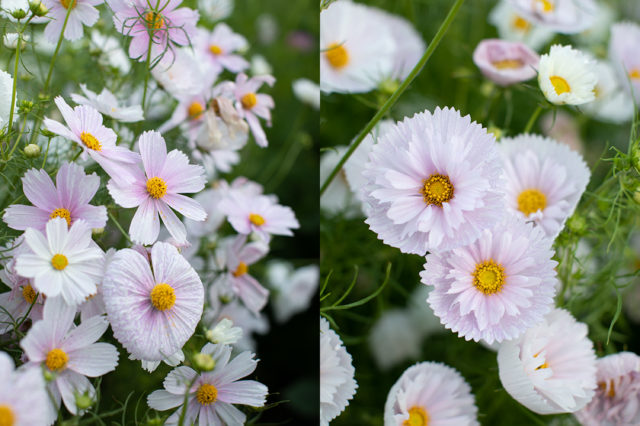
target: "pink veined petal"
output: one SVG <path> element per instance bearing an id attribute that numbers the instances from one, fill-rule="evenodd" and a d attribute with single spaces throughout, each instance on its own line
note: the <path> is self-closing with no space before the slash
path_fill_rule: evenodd
<path id="1" fill-rule="evenodd" d="M 63 23 L 58 19 L 52 19 L 46 26 L 44 30 L 44 34 L 46 39 L 51 43 L 56 43 L 62 31 Z"/>
<path id="2" fill-rule="evenodd" d="M 76 141 L 80 144 L 79 136 L 82 130 L 81 125 L 80 119 L 76 113 L 64 100 L 61 96 L 57 96 L 54 101 L 69 128 L 74 136 Z"/>
<path id="3" fill-rule="evenodd" d="M 129 230 L 130 236 L 133 241 L 142 244 L 149 245 L 154 243 L 158 237 L 160 226 L 156 204 L 154 199 L 149 197 L 141 203 L 133 217 Z"/>
<path id="4" fill-rule="evenodd" d="M 55 298 L 49 298 L 46 300 L 43 312 L 43 319 L 44 323 L 48 324 L 54 344 L 59 344 L 63 339 L 73 324 L 73 322 L 75 315 L 75 307 L 71 307 L 64 302 L 59 296 Z"/>
<path id="5" fill-rule="evenodd" d="M 106 225 L 108 217 L 107 210 L 105 206 L 95 206 L 88 204 L 84 206 L 76 209 L 75 209 L 72 214 L 77 219 L 81 219 L 85 221 L 92 228 L 102 228 Z"/>
<path id="6" fill-rule="evenodd" d="M 77 40 L 82 37 L 83 33 L 83 26 L 79 16 L 73 12 L 69 14 L 68 22 L 64 32 L 64 38 L 68 40 L 73 41 Z"/>
<path id="7" fill-rule="evenodd" d="M 138 183 L 127 185 L 120 185 L 113 180 L 108 181 L 107 188 L 111 196 L 117 204 L 125 208 L 132 208 L 140 205 L 150 197 L 144 185 Z"/>
<path id="8" fill-rule="evenodd" d="M 217 383 L 223 384 L 230 383 L 251 374 L 255 369 L 257 365 L 257 361 L 253 357 L 254 355 L 249 350 L 241 353 L 231 360 L 224 369 L 221 369 L 213 372 L 212 377 L 214 377 Z"/>
<path id="9" fill-rule="evenodd" d="M 204 170 L 201 166 L 189 164 L 187 156 L 182 152 L 178 150 L 172 150 L 167 156 L 167 160 L 162 171 L 160 176 L 167 182 L 167 189 L 168 193 L 192 193 L 199 192 L 203 189 L 206 182 Z"/>
<path id="10" fill-rule="evenodd" d="M 58 202 L 57 191 L 51 179 L 45 170 L 30 169 L 22 179 L 24 193 L 28 200 L 37 207 L 46 211 L 51 212 L 57 207 Z"/>
<path id="11" fill-rule="evenodd" d="M 55 134 L 59 135 L 65 138 L 79 143 L 79 138 L 68 128 L 61 123 L 54 120 L 45 117 L 43 122 L 46 129 L 51 132 Z M 82 145 L 82 146 L 84 150 L 84 145 Z"/>
<path id="12" fill-rule="evenodd" d="M 34 228 L 43 231 L 50 218 L 50 214 L 45 211 L 33 206 L 17 205 L 12 205 L 7 208 L 3 219 L 10 228 L 18 230 L 25 230 L 28 228 Z"/>
<path id="13" fill-rule="evenodd" d="M 76 13 L 79 19 L 84 25 L 88 26 L 92 26 L 96 23 L 99 18 L 99 11 L 94 7 L 90 4 L 86 3 L 81 3 L 77 2 L 74 12 Z"/>
<path id="14" fill-rule="evenodd" d="M 172 370 L 166 377 L 163 383 L 166 390 L 172 394 L 183 397 L 188 384 L 191 383 L 197 374 L 194 370 L 186 366 L 181 366 Z"/>
<path id="15" fill-rule="evenodd" d="M 61 248 L 63 253 L 67 253 L 76 251 L 79 249 L 88 247 L 91 240 L 91 229 L 84 220 L 77 220 L 65 234 L 64 242 Z M 59 222 L 56 217 L 52 222 Z M 47 235 L 50 239 L 51 236 Z M 66 226 L 66 220 L 64 225 Z M 48 227 L 47 231 L 49 231 Z"/>
<path id="16" fill-rule="evenodd" d="M 245 424 L 246 416 L 245 414 L 232 405 L 221 401 L 216 407 L 216 413 L 218 414 L 224 425 L 238 425 Z"/>
<path id="17" fill-rule="evenodd" d="M 60 202 L 64 207 L 72 211 L 77 207 L 82 206 L 89 203 L 96 193 L 100 184 L 100 179 L 94 172 L 90 175 L 86 175 L 82 167 L 73 163 L 65 163 L 60 168 L 56 177 L 57 191 Z"/>
<path id="18" fill-rule="evenodd" d="M 86 347 L 94 343 L 102 336 L 109 326 L 107 319 L 103 316 L 90 317 L 87 321 L 82 322 L 79 326 L 70 331 L 63 342 L 62 347 L 66 352 L 72 352 L 78 349 Z"/>
<path id="19" fill-rule="evenodd" d="M 107 343 L 99 342 L 73 351 L 68 352 L 69 359 L 68 364 L 68 369 L 89 377 L 96 377 L 101 376 L 115 369 L 117 365 L 118 356 L 118 352 L 115 346 Z"/>
<path id="20" fill-rule="evenodd" d="M 159 213 L 162 220 L 170 234 L 176 241 L 179 245 L 187 241 L 186 236 L 186 228 L 177 216 L 165 202 L 160 199 L 158 200 L 153 200 L 155 204 L 155 207 Z"/>
<path id="21" fill-rule="evenodd" d="M 148 406 L 152 408 L 159 411 L 163 411 L 171 409 L 179 406 L 183 404 L 184 399 L 184 395 L 176 395 L 168 392 L 164 390 L 156 390 L 149 395 L 147 399 Z"/>
<path id="22" fill-rule="evenodd" d="M 244 380 L 222 385 L 218 387 L 218 397 L 221 401 L 233 404 L 238 404 L 247 405 L 255 407 L 260 407 L 264 405 L 266 401 L 266 397 L 268 390 L 264 384 L 251 380 Z"/>
<path id="23" fill-rule="evenodd" d="M 187 218 L 198 221 L 203 221 L 207 218 L 207 213 L 197 201 L 191 198 L 178 194 L 166 194 L 162 199 L 170 206 Z"/>
<path id="24" fill-rule="evenodd" d="M 139 148 L 145 172 L 148 178 L 159 176 L 163 168 L 167 158 L 166 143 L 160 133 L 155 131 L 146 131 L 140 136 L 139 143 Z"/>
<path id="25" fill-rule="evenodd" d="M 45 360 L 49 350 L 51 350 L 55 344 L 52 339 L 51 329 L 48 325 L 42 321 L 37 321 L 31 328 L 25 337 L 20 341 L 20 345 L 23 349 L 30 362 L 41 362 Z"/>

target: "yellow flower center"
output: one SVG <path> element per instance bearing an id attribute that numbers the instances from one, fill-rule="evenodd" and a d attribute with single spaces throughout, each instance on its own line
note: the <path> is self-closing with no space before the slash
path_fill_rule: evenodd
<path id="1" fill-rule="evenodd" d="M 150 294 L 150 299 L 152 304 L 156 309 L 160 311 L 164 311 L 170 309 L 174 306 L 176 299 L 175 291 L 171 286 L 165 283 L 160 283 L 155 285 Z"/>
<path id="2" fill-rule="evenodd" d="M 498 69 L 517 69 L 522 68 L 524 64 L 521 60 L 517 59 L 503 59 L 505 60 L 496 61 L 492 62 L 493 66 L 497 68 Z"/>
<path id="3" fill-rule="evenodd" d="M 252 213 L 249 216 L 249 221 L 253 224 L 257 226 L 261 226 L 265 224 L 266 221 L 265 220 L 261 215 Z"/>
<path id="4" fill-rule="evenodd" d="M 531 23 L 525 19 L 521 17 L 516 15 L 513 19 L 512 24 L 513 27 L 518 30 L 526 33 L 530 30 L 531 26 Z"/>
<path id="5" fill-rule="evenodd" d="M 336 69 L 340 69 L 346 66 L 349 62 L 349 54 L 343 44 L 331 43 L 325 52 L 325 56 L 327 60 L 332 67 Z"/>
<path id="6" fill-rule="evenodd" d="M 551 1 L 547 0 L 534 0 L 534 3 L 538 3 L 542 5 L 542 8 L 543 12 L 548 13 L 552 12 L 554 9 L 555 8 L 553 3 Z"/>
<path id="7" fill-rule="evenodd" d="M 84 145 L 88 148 L 97 151 L 101 151 L 101 145 L 97 138 L 96 138 L 91 134 L 86 132 L 82 132 L 80 138 Z"/>
<path id="8" fill-rule="evenodd" d="M 64 208 L 57 208 L 59 209 L 55 209 L 50 215 L 51 220 L 52 219 L 57 217 L 64 218 L 66 221 L 68 226 L 70 226 L 71 222 L 71 216 L 70 211 Z"/>
<path id="9" fill-rule="evenodd" d="M 244 109 L 250 109 L 254 107 L 257 103 L 257 98 L 255 93 L 251 92 L 250 92 L 241 97 L 241 103 Z"/>
<path id="10" fill-rule="evenodd" d="M 525 216 L 529 216 L 529 215 L 545 208 L 547 203 L 545 195 L 540 191 L 536 189 L 528 189 L 521 192 L 517 200 L 518 204 L 518 208 Z"/>
<path id="11" fill-rule="evenodd" d="M 235 271 L 232 273 L 234 277 L 239 277 L 247 273 L 248 271 L 248 267 L 246 263 L 242 262 L 240 262 L 237 267 Z"/>
<path id="12" fill-rule="evenodd" d="M 640 68 L 633 68 L 629 73 L 629 77 L 632 79 L 639 79 L 640 81 Z"/>
<path id="13" fill-rule="evenodd" d="M 66 9 L 69 9 L 70 6 L 73 10 L 75 8 L 77 4 L 76 0 L 60 0 L 61 5 Z"/>
<path id="14" fill-rule="evenodd" d="M 153 198 L 157 199 L 161 198 L 165 195 L 167 191 L 167 187 L 166 182 L 162 179 L 158 177 L 155 177 L 148 179 L 146 185 L 147 191 Z"/>
<path id="15" fill-rule="evenodd" d="M 477 264 L 475 269 L 472 274 L 473 278 L 473 284 L 478 290 L 487 295 L 500 292 L 505 282 L 505 278 L 504 267 L 493 260 L 490 259 L 481 263 Z"/>
<path id="16" fill-rule="evenodd" d="M 608 385 L 607 386 L 607 382 L 600 382 L 598 383 L 598 387 L 604 392 L 606 396 L 610 398 L 614 398 L 616 396 L 615 385 L 614 380 L 613 379 L 609 380 Z"/>
<path id="17" fill-rule="evenodd" d="M 27 303 L 32 304 L 36 299 L 36 293 L 32 286 L 27 284 L 27 285 L 22 288 L 22 293 L 23 297 Z"/>
<path id="18" fill-rule="evenodd" d="M 56 254 L 52 257 L 51 262 L 52 266 L 57 270 L 62 270 L 66 268 L 68 264 L 68 260 L 66 256 L 62 254 Z"/>
<path id="19" fill-rule="evenodd" d="M 63 369 L 66 365 L 68 361 L 68 356 L 62 349 L 56 348 L 48 352 L 45 363 L 49 370 L 54 371 L 59 371 Z"/>
<path id="20" fill-rule="evenodd" d="M 571 91 L 570 85 L 568 83 L 565 79 L 559 76 L 552 76 L 551 75 L 550 80 L 558 96 L 559 95 L 560 95 Z"/>
<path id="21" fill-rule="evenodd" d="M 544 363 L 537 367 L 536 368 L 535 370 L 537 370 L 549 368 L 549 364 L 545 361 Z"/>
<path id="22" fill-rule="evenodd" d="M 0 426 L 13 426 L 16 424 L 15 417 L 12 410 L 8 405 L 4 404 L 0 405 Z"/>
<path id="23" fill-rule="evenodd" d="M 150 11 L 146 13 L 145 18 L 148 28 L 152 29 L 160 29 L 164 27 L 165 26 L 165 22 L 161 15 L 156 13 L 152 11 Z"/>
<path id="24" fill-rule="evenodd" d="M 209 51 L 214 55 L 219 55 L 223 52 L 221 48 L 217 45 L 210 45 L 209 47 Z"/>
<path id="25" fill-rule="evenodd" d="M 196 392 L 196 398 L 199 403 L 203 405 L 207 406 L 214 403 L 217 399 L 217 395 L 218 393 L 216 387 L 210 384 L 205 383 L 200 386 Z"/>
<path id="26" fill-rule="evenodd" d="M 409 418 L 403 422 L 403 426 L 427 426 L 429 422 L 429 418 L 428 414 L 424 408 L 417 406 L 415 406 L 409 409 Z"/>
<path id="27" fill-rule="evenodd" d="M 454 188 L 450 181 L 448 176 L 439 174 L 433 174 L 424 181 L 422 190 L 421 190 L 425 203 L 442 207 L 442 203 L 447 202 L 453 197 Z"/>
<path id="28" fill-rule="evenodd" d="M 198 101 L 194 101 L 188 108 L 188 114 L 190 119 L 196 119 L 200 117 L 204 111 L 205 110 L 203 105 L 199 102 Z"/>

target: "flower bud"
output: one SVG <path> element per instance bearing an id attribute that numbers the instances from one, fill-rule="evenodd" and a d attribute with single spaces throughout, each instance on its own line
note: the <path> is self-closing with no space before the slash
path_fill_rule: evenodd
<path id="1" fill-rule="evenodd" d="M 103 227 L 101 228 L 92 228 L 92 235 L 93 237 L 97 237 L 103 234 L 105 229 Z"/>
<path id="2" fill-rule="evenodd" d="M 210 371 L 214 369 L 216 364 L 215 360 L 208 354 L 203 353 L 199 353 L 193 356 L 193 360 L 195 367 L 201 371 Z"/>
<path id="3" fill-rule="evenodd" d="M 496 139 L 496 140 L 500 140 L 503 135 L 503 130 L 500 128 L 496 126 L 490 125 L 487 130 L 488 133 L 493 134 Z"/>
<path id="4" fill-rule="evenodd" d="M 31 112 L 33 108 L 34 104 L 32 101 L 24 100 L 20 102 L 19 107 L 19 114 L 25 114 Z"/>
<path id="5" fill-rule="evenodd" d="M 13 18 L 17 19 L 18 20 L 22 19 L 26 17 L 27 13 L 25 10 L 21 9 L 15 9 L 17 10 L 13 10 L 11 14 Z"/>
<path id="6" fill-rule="evenodd" d="M 39 146 L 36 144 L 28 144 L 24 149 L 24 153 L 26 157 L 31 158 L 37 158 L 40 154 L 41 151 Z"/>
<path id="7" fill-rule="evenodd" d="M 568 219 L 567 224 L 567 228 L 574 233 L 578 235 L 584 235 L 587 230 L 587 223 L 584 217 L 576 213 Z"/>
<path id="8" fill-rule="evenodd" d="M 92 406 L 93 405 L 93 401 L 91 397 L 87 394 L 85 393 L 86 394 L 76 395 L 76 407 L 81 411 L 86 409 Z"/>
<path id="9" fill-rule="evenodd" d="M 43 4 L 42 4 L 41 0 L 31 0 L 29 3 L 29 7 L 32 13 L 37 16 L 40 17 L 45 16 L 48 12 L 48 11 L 47 7 Z"/>

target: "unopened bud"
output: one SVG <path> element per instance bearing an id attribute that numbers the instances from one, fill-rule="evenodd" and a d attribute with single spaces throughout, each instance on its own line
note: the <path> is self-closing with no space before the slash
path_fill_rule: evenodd
<path id="1" fill-rule="evenodd" d="M 25 10 L 21 9 L 16 9 L 11 13 L 12 17 L 18 20 L 23 19 L 25 16 L 26 18 L 27 13 Z"/>
<path id="2" fill-rule="evenodd" d="M 385 94 L 390 95 L 392 94 L 398 89 L 399 85 L 398 81 L 394 79 L 385 79 L 380 83 L 379 88 L 380 91 Z"/>
<path id="3" fill-rule="evenodd" d="M 26 114 L 32 111 L 34 104 L 32 101 L 24 100 L 20 102 L 19 107 L 19 114 Z"/>
<path id="4" fill-rule="evenodd" d="M 214 369 L 216 364 L 215 360 L 208 354 L 203 353 L 199 353 L 193 356 L 193 360 L 194 364 L 199 370 L 204 371 L 210 371 Z"/>
<path id="5" fill-rule="evenodd" d="M 41 150 L 39 146 L 36 144 L 28 144 L 24 149 L 25 156 L 29 158 L 37 158 L 40 154 Z"/>
<path id="6" fill-rule="evenodd" d="M 105 229 L 102 227 L 100 228 L 92 228 L 92 235 L 93 237 L 97 237 L 103 234 Z"/>
<path id="7" fill-rule="evenodd" d="M 92 406 L 93 405 L 93 401 L 91 397 L 87 394 L 85 393 L 86 394 L 78 395 L 76 397 L 76 407 L 80 410 L 84 410 Z"/>
<path id="8" fill-rule="evenodd" d="M 574 215 L 569 218 L 567 222 L 567 228 L 571 231 L 578 235 L 584 235 L 587 229 L 587 223 L 584 217 L 575 213 Z"/>
<path id="9" fill-rule="evenodd" d="M 45 16 L 48 12 L 48 11 L 47 7 L 43 4 L 42 4 L 41 0 L 31 0 L 29 3 L 29 7 L 32 13 L 37 16 L 40 17 Z"/>

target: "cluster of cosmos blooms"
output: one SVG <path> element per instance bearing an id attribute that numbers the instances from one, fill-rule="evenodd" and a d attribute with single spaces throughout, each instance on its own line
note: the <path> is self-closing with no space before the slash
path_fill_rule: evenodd
<path id="1" fill-rule="evenodd" d="M 507 392 L 522 405 L 539 414 L 572 413 L 582 425 L 640 425 L 640 356 L 626 351 L 597 359 L 587 325 L 578 321 L 566 310 L 555 307 L 555 300 L 567 296 L 556 273 L 553 243 L 573 213 L 589 181 L 590 171 L 580 153 L 549 137 L 527 133 L 499 139 L 456 109 L 439 107 L 394 123 L 383 122 L 357 147 L 344 166 L 344 173 L 329 186 L 321 204 L 326 211 L 365 216 L 365 222 L 381 241 L 404 252 L 427 256 L 420 278 L 424 288 L 421 310 L 431 312 L 445 328 L 465 339 L 479 342 L 497 352 L 500 381 Z M 501 38 L 481 41 L 472 59 L 484 76 L 502 87 L 537 78 L 542 95 L 552 104 L 580 106 L 580 111 L 598 119 L 621 123 L 630 121 L 635 113 L 634 101 L 640 99 L 640 25 L 630 22 L 600 23 L 612 15 L 605 5 L 591 0 L 503 0 L 489 15 Z M 390 81 L 404 79 L 426 50 L 418 34 L 406 20 L 360 3 L 338 0 L 321 13 L 321 88 L 323 92 L 359 93 L 381 88 Z M 384 411 L 384 425 L 424 426 L 428 424 L 477 425 L 478 412 L 470 387 L 457 371 L 440 363 L 422 362 L 407 369 L 389 391 Z M 341 413 L 357 391 L 352 359 L 328 321 L 321 317 L 321 424 L 327 424 Z M 375 325 L 371 338 L 375 360 L 394 357 L 394 351 L 419 352 L 419 321 L 427 321 L 410 307 L 392 312 L 388 324 Z M 588 30 L 609 38 L 608 59 L 596 59 L 592 53 L 566 45 L 552 45 L 546 54 L 537 53 L 556 33 L 571 34 L 580 40 Z M 342 147 L 326 156 L 320 172 L 331 170 L 348 147 Z M 382 369 L 391 363 L 378 361 Z"/>
<path id="2" fill-rule="evenodd" d="M 89 379 L 102 376 L 118 368 L 117 346 L 100 340 L 108 327 L 131 359 L 139 360 L 143 370 L 152 371 L 162 362 L 175 367 L 164 380 L 164 388 L 148 394 L 148 407 L 167 412 L 166 424 L 243 425 L 247 415 L 235 405 L 264 407 L 269 389 L 262 383 L 243 379 L 257 368 L 251 333 L 266 333 L 269 324 L 262 311 L 271 297 L 276 319 L 282 323 L 307 307 L 318 283 L 318 267 L 311 265 L 295 270 L 290 263 L 272 260 L 266 268 L 270 290 L 250 274 L 250 267 L 268 255 L 272 236 L 290 236 L 300 226 L 291 208 L 279 204 L 275 195 L 264 194 L 261 184 L 240 177 L 231 182 L 218 178 L 240 161 L 240 151 L 251 137 L 261 148 L 269 145 L 262 124 L 270 125 L 273 98 L 259 92 L 262 84 L 273 85 L 276 79 L 270 75 L 248 76 L 247 40 L 221 21 L 212 30 L 198 25 L 199 12 L 181 5 L 181 0 L 52 0 L 30 1 L 2 1 L 2 13 L 19 28 L 33 27 L 52 46 L 81 40 L 85 29 L 94 25 L 101 15 L 123 38 L 109 38 L 94 30 L 91 39 L 109 52 L 99 57 L 126 74 L 131 66 L 128 58 L 150 65 L 152 77 L 148 83 L 136 82 L 125 106 L 117 99 L 127 91 L 114 94 L 105 88 L 98 94 L 81 83 L 72 95 L 54 94 L 55 105 L 45 111 L 45 119 L 29 123 L 33 133 L 49 132 L 24 148 L 25 155 L 37 157 L 41 149 L 53 152 L 41 167 L 28 170 L 21 179 L 22 203 L 8 206 L 1 220 L 22 234 L 2 248 L 0 279 L 10 290 L 0 294 L 0 337 L 18 357 L 0 351 L 0 425 L 51 425 L 65 408 L 72 415 L 82 415 L 95 403 L 97 390 Z M 126 235 L 129 248 L 100 247 L 92 238 L 103 234 L 110 214 L 106 206 L 90 204 L 100 188 L 110 195 L 118 209 L 135 211 Z M 15 92 L 14 77 L 2 70 L 0 74 L 2 97 L 1 123 L 6 132 L 19 115 L 17 106 L 23 95 Z M 160 128 L 135 135 L 128 124 L 165 116 L 169 119 Z M 198 329 L 210 341 L 197 353 L 183 353 L 183 346 Z M 179 149 L 168 150 L 164 135 L 177 127 L 188 142 Z M 233 2 L 206 3 L 204 11 L 219 7 L 209 21 L 227 17 Z M 5 36 L 5 43 L 20 51 L 29 40 L 22 32 Z M 307 84 L 300 98 L 313 104 L 313 88 Z M 109 182 L 85 168 L 104 170 Z M 219 230 L 226 221 L 234 233 Z M 181 365 L 186 357 L 195 368 Z M 172 105 L 171 109 L 157 110 L 161 105 Z M 102 122 L 108 116 L 111 128 Z"/>

